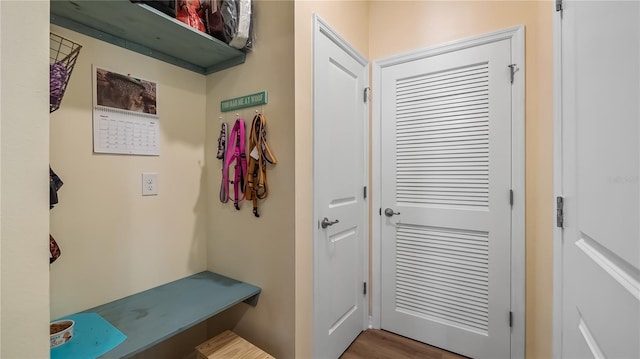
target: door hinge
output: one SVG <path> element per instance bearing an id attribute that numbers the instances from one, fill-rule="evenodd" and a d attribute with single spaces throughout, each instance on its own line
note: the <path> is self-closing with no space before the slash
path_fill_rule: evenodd
<path id="1" fill-rule="evenodd" d="M 518 68 L 517 64 L 511 64 L 507 66 L 510 68 L 510 81 L 512 85 L 514 82 L 515 73 L 519 71 L 519 66 Z"/>
<path id="2" fill-rule="evenodd" d="M 363 294 L 366 295 L 367 293 L 367 283 L 365 282 L 363 282 Z"/>
<path id="3" fill-rule="evenodd" d="M 556 206 L 557 204 L 556 213 L 556 226 L 559 228 L 563 228 L 564 224 L 564 200 L 562 196 L 558 196 L 556 199 Z"/>
<path id="4" fill-rule="evenodd" d="M 513 326 L 513 314 L 511 310 L 509 313 L 509 327 L 512 328 Z"/>
<path id="5" fill-rule="evenodd" d="M 514 201 L 514 193 L 512 189 L 510 189 L 509 199 L 511 207 L 512 205 L 513 207 Z"/>
<path id="6" fill-rule="evenodd" d="M 563 5 L 563 1 L 561 0 L 557 0 L 555 1 L 556 11 L 558 12 L 562 12 L 564 10 Z"/>
<path id="7" fill-rule="evenodd" d="M 363 99 L 364 103 L 367 103 L 368 99 L 368 95 L 370 91 L 370 87 L 366 87 L 365 89 L 364 87 L 363 94 Z"/>
<path id="8" fill-rule="evenodd" d="M 367 197 L 367 186 L 364 186 L 363 191 L 363 195 L 365 200 Z"/>

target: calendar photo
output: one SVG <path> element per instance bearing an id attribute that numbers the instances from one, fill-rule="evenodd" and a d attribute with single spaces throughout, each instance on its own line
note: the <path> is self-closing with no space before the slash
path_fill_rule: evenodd
<path id="1" fill-rule="evenodd" d="M 156 82 L 142 79 L 135 77 L 130 74 L 124 74 L 108 70 L 98 67 L 94 67 L 95 103 L 99 106 L 114 108 L 130 111 L 151 114 L 157 114 L 157 87 Z"/>

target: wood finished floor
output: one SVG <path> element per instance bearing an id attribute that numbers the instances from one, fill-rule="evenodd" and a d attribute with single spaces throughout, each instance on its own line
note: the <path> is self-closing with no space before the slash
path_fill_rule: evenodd
<path id="1" fill-rule="evenodd" d="M 361 333 L 340 358 L 341 359 L 413 359 L 417 358 L 424 359 L 466 359 L 468 358 L 434 347 L 382 330 L 369 329 Z"/>

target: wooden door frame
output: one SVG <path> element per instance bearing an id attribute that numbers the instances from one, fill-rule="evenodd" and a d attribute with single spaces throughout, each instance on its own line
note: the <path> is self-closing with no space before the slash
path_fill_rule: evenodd
<path id="1" fill-rule="evenodd" d="M 511 40 L 511 60 L 520 69 L 512 86 L 512 132 L 511 136 L 512 150 L 511 172 L 514 197 L 512 212 L 511 245 L 511 310 L 513 314 L 513 323 L 510 340 L 511 358 L 524 358 L 525 354 L 525 72 L 525 31 L 524 24 L 490 33 L 467 38 L 374 60 L 373 64 L 372 139 L 372 173 L 371 258 L 372 265 L 371 270 L 372 281 L 371 290 L 371 316 L 369 325 L 374 328 L 381 328 L 382 281 L 381 264 L 381 229 L 382 223 L 380 212 L 382 207 L 381 198 L 381 164 L 382 157 L 381 148 L 382 114 L 381 103 L 381 76 L 383 68 L 498 41 Z"/>
<path id="2" fill-rule="evenodd" d="M 313 316 L 312 326 L 313 334 L 312 354 L 316 355 L 318 338 L 317 319 L 319 315 L 317 303 L 318 281 L 317 273 L 318 267 L 316 256 L 316 244 L 319 239 L 317 229 L 319 225 L 319 218 L 317 204 L 317 186 L 319 182 L 318 175 L 315 170 L 315 120 L 317 116 L 315 81 L 313 81 L 312 109 L 313 117 L 313 169 L 313 220 L 311 224 L 313 232 Z M 354 48 L 347 41 L 328 25 L 318 14 L 313 13 L 313 31 L 312 78 L 316 77 L 317 68 L 315 63 L 317 38 L 324 35 L 357 61 L 364 66 L 364 87 L 368 88 L 370 82 L 369 73 L 369 61 Z M 362 238 L 363 261 L 362 265 L 364 281 L 369 282 L 369 218 L 369 195 L 364 200 L 365 209 L 362 214 L 363 222 L 361 238 Z M 363 116 L 363 149 L 366 159 L 369 152 L 369 104 L 363 102 L 364 109 Z M 369 300 L 366 296 L 363 301 L 363 312 L 362 325 L 363 331 L 367 326 L 367 316 L 369 312 Z M 369 163 L 365 160 L 363 176 L 363 186 L 368 186 L 369 172 Z"/>

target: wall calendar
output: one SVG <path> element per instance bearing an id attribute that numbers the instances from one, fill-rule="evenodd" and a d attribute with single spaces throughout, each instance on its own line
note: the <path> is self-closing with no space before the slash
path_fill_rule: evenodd
<path id="1" fill-rule="evenodd" d="M 93 126 L 94 153 L 103 153 L 158 156 L 160 152 L 160 125 L 157 106 L 157 86 L 155 82 L 141 79 L 94 66 L 93 78 L 94 86 Z"/>

